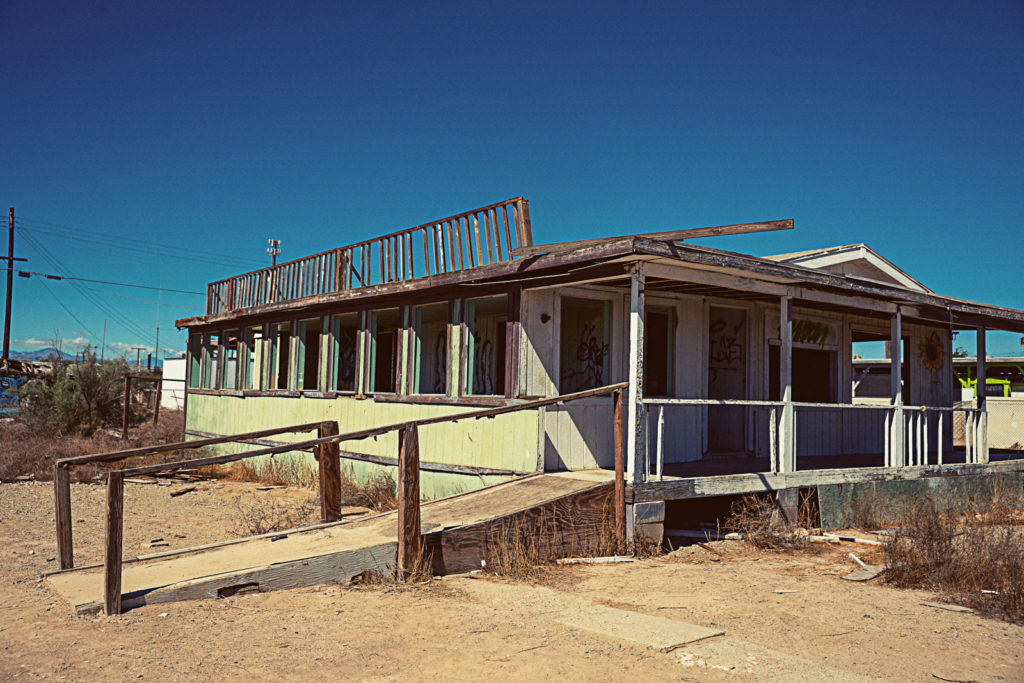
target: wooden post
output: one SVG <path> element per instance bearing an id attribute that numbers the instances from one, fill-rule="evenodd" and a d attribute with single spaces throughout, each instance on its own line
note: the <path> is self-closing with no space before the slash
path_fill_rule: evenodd
<path id="1" fill-rule="evenodd" d="M 153 421 L 154 425 L 158 424 L 159 413 L 162 396 L 162 376 L 160 381 L 155 382 L 156 386 L 155 393 L 154 412 Z"/>
<path id="2" fill-rule="evenodd" d="M 130 374 L 126 374 L 123 379 L 124 379 L 123 411 L 122 416 L 122 440 L 127 440 L 128 436 L 128 431 L 130 411 L 130 402 L 131 380 Z"/>
<path id="3" fill-rule="evenodd" d="M 979 422 L 978 433 L 976 463 L 989 463 L 988 432 L 986 386 L 987 378 L 987 369 L 986 328 L 980 326 L 977 330 L 976 352 L 977 360 L 977 381 L 976 386 L 978 417 Z"/>
<path id="4" fill-rule="evenodd" d="M 794 472 L 796 468 L 795 418 L 792 394 L 792 296 L 782 296 L 780 303 L 780 360 L 779 367 L 783 406 L 779 434 L 779 452 L 778 467 L 780 472 Z"/>
<path id="5" fill-rule="evenodd" d="M 625 479 L 624 472 L 624 449 L 622 423 L 623 417 L 622 413 L 623 407 L 623 393 L 620 388 L 614 392 L 614 415 L 613 419 L 614 431 L 615 500 L 615 512 L 616 553 L 625 552 L 626 548 Z"/>
<path id="6" fill-rule="evenodd" d="M 421 545 L 418 432 L 415 424 L 408 424 L 403 426 L 399 432 L 398 477 L 398 572 L 399 578 L 406 578 L 415 568 L 420 557 Z"/>
<path id="7" fill-rule="evenodd" d="M 905 424 L 903 408 L 902 373 L 902 314 L 898 307 L 891 319 L 890 352 L 891 400 L 894 407 L 891 427 L 892 435 L 890 441 L 891 467 L 903 467 L 906 463 L 905 432 Z"/>
<path id="8" fill-rule="evenodd" d="M 73 544 L 71 510 L 69 471 L 67 467 L 63 467 L 55 464 L 53 476 L 55 501 L 56 534 L 60 569 L 69 569 L 73 567 Z"/>
<path id="9" fill-rule="evenodd" d="M 322 522 L 332 522 L 341 520 L 341 490 L 340 447 L 339 442 L 335 441 L 319 445 L 319 480 Z M 318 428 L 318 439 L 339 434 L 339 424 L 335 421 L 325 421 Z"/>
<path id="10" fill-rule="evenodd" d="M 645 279 L 642 264 L 638 264 L 631 277 L 630 300 L 629 356 L 628 380 L 629 384 L 627 467 L 629 478 L 632 483 L 641 483 L 644 479 L 646 454 L 646 416 L 643 403 L 644 349 L 644 337 Z"/>
<path id="11" fill-rule="evenodd" d="M 107 489 L 107 502 L 105 536 L 104 583 L 104 605 L 106 615 L 121 614 L 121 606 L 123 507 L 123 474 L 118 471 L 112 471 L 108 474 Z"/>

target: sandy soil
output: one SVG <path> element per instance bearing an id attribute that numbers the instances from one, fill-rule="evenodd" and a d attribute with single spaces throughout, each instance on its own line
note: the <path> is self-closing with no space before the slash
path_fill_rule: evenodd
<path id="1" fill-rule="evenodd" d="M 625 564 L 560 567 L 546 572 L 538 585 L 456 575 L 410 588 L 330 586 L 147 607 L 116 617 L 78 618 L 39 575 L 55 568 L 52 491 L 46 483 L 0 484 L 0 678 L 120 679 L 261 678 L 307 679 L 318 675 L 366 680 L 432 678 L 444 680 L 640 678 L 691 680 L 777 680 L 1024 681 L 1024 627 L 921 605 L 935 597 L 923 592 L 897 590 L 880 583 L 851 583 L 838 578 L 855 568 L 846 555 L 852 548 L 869 563 L 874 557 L 862 547 L 829 548 L 817 555 L 757 552 L 736 541 L 712 544 L 715 553 L 693 546 L 662 557 Z M 232 498 L 244 495 L 300 503 L 309 493 L 282 489 L 256 492 L 254 484 L 204 483 L 197 490 L 172 499 L 168 493 L 183 486 L 129 485 L 126 491 L 126 553 L 153 552 L 151 538 L 181 547 L 234 537 L 240 520 Z M 725 634 L 665 653 L 561 623 L 560 614 L 581 604 L 603 605 L 719 629 Z M 102 486 L 75 485 L 72 492 L 77 564 L 99 561 L 102 547 Z"/>

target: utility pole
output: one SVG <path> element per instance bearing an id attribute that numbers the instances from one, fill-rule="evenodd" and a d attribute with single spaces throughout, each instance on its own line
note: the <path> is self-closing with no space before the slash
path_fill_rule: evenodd
<path id="1" fill-rule="evenodd" d="M 141 350 L 143 350 L 147 347 L 134 347 L 137 352 L 137 358 L 136 367 L 137 371 L 141 369 Z"/>
<path id="2" fill-rule="evenodd" d="M 6 301 L 4 321 L 3 347 L 2 354 L 3 360 L 8 360 L 10 355 L 10 335 L 11 319 L 13 278 L 15 261 L 27 261 L 27 258 L 14 258 L 14 207 L 10 207 L 9 214 L 9 233 L 7 261 L 6 294 Z"/>
<path id="3" fill-rule="evenodd" d="M 100 360 L 102 364 L 104 359 L 105 349 L 105 341 L 107 320 L 104 319 L 102 339 L 101 346 L 101 356 Z"/>
<path id="4" fill-rule="evenodd" d="M 276 259 L 281 253 L 280 244 L 281 246 L 281 240 L 271 239 L 267 240 L 268 247 L 266 251 L 272 258 L 272 267 L 276 265 Z"/>

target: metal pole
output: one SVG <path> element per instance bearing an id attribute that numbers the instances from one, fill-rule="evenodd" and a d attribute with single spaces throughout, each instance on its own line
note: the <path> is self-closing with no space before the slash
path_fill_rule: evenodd
<path id="1" fill-rule="evenodd" d="M 12 295 L 14 266 L 14 207 L 10 207 L 9 214 L 9 231 L 7 265 L 6 290 L 6 301 L 4 321 L 3 353 L 2 357 L 6 360 L 10 355 L 10 338 Z"/>

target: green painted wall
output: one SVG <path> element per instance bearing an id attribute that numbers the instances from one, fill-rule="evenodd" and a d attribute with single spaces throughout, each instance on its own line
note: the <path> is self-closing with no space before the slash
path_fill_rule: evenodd
<path id="1" fill-rule="evenodd" d="M 377 402 L 346 397 L 332 399 L 269 397 L 239 397 L 190 394 L 188 398 L 186 429 L 219 434 L 234 434 L 268 428 L 326 420 L 336 420 L 342 433 L 382 425 L 474 411 L 480 408 L 458 406 Z M 482 420 L 465 420 L 422 427 L 419 431 L 420 461 L 527 471 L 535 471 L 537 461 L 537 412 L 525 410 Z M 430 499 L 470 490 L 501 481 L 503 477 L 421 472 L 421 495 Z M 397 458 L 397 431 L 377 438 L 342 443 L 343 450 Z M 395 475 L 395 468 L 342 458 L 342 464 L 358 481 L 382 471 Z M 313 434 L 283 434 L 271 438 L 282 441 L 296 441 L 313 438 Z M 218 447 L 218 452 L 235 452 L 256 448 L 245 444 L 226 444 Z M 312 454 L 295 454 L 306 459 L 314 466 Z"/>

